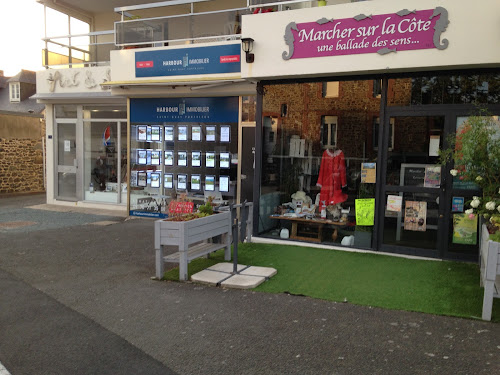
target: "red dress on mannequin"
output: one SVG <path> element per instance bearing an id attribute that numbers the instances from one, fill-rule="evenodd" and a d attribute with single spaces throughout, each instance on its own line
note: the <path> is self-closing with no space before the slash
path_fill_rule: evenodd
<path id="1" fill-rule="evenodd" d="M 338 204 L 347 200 L 348 196 L 342 192 L 342 187 L 347 186 L 346 175 L 346 171 L 343 151 L 339 150 L 332 151 L 327 149 L 323 153 L 318 180 L 316 185 L 321 187 L 320 198 L 320 205 L 323 200 L 326 205 Z"/>

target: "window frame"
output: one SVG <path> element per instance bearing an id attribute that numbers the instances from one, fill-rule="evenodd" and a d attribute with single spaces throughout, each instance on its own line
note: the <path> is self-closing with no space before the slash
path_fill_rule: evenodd
<path id="1" fill-rule="evenodd" d="M 20 96 L 20 83 L 18 82 L 10 82 L 9 85 L 9 94 L 10 102 L 19 102 L 21 101 Z"/>

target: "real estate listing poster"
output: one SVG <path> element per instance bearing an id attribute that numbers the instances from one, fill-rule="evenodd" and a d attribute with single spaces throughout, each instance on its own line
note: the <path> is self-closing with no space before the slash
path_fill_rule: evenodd
<path id="1" fill-rule="evenodd" d="M 228 152 L 221 152 L 220 155 L 220 168 L 230 168 L 230 153 Z"/>
<path id="2" fill-rule="evenodd" d="M 152 126 L 151 129 L 151 141 L 161 141 L 160 126 Z"/>
<path id="3" fill-rule="evenodd" d="M 174 158 L 174 156 L 173 151 L 164 151 L 165 157 L 165 165 L 168 166 L 173 166 Z"/>
<path id="4" fill-rule="evenodd" d="M 173 189 L 173 174 L 165 174 L 164 177 L 164 187 L 167 189 Z"/>
<path id="5" fill-rule="evenodd" d="M 158 172 L 155 172 L 151 173 L 151 187 L 154 188 L 159 188 L 160 186 L 160 173 Z"/>
<path id="6" fill-rule="evenodd" d="M 220 142 L 229 143 L 230 141 L 231 126 L 224 125 L 220 127 Z"/>
<path id="7" fill-rule="evenodd" d="M 192 126 L 191 130 L 192 134 L 192 138 L 191 136 L 192 141 L 201 141 L 201 126 Z"/>
<path id="8" fill-rule="evenodd" d="M 138 172 L 137 175 L 137 186 L 142 187 L 146 187 L 147 185 L 147 176 L 146 172 Z"/>
<path id="9" fill-rule="evenodd" d="M 206 141 L 209 142 L 215 142 L 216 140 L 216 126 L 206 126 Z"/>
<path id="10" fill-rule="evenodd" d="M 229 176 L 220 176 L 219 179 L 219 191 L 222 192 L 229 192 L 229 188 L 230 182 Z"/>
<path id="11" fill-rule="evenodd" d="M 139 125 L 138 127 L 137 125 L 137 141 L 146 141 L 147 139 L 147 126 L 143 125 Z"/>
<path id="12" fill-rule="evenodd" d="M 178 166 L 187 166 L 187 152 L 185 151 L 179 151 L 178 154 Z"/>
<path id="13" fill-rule="evenodd" d="M 157 150 L 152 150 L 151 153 L 151 165 L 160 165 L 161 163 L 161 151 Z"/>
<path id="14" fill-rule="evenodd" d="M 191 189 L 194 190 L 201 190 L 201 175 L 197 174 L 193 174 L 192 176 L 191 174 Z"/>
<path id="15" fill-rule="evenodd" d="M 187 188 L 187 175 L 185 174 L 178 174 L 177 177 L 177 189 L 180 190 L 186 190 Z"/>
<path id="16" fill-rule="evenodd" d="M 208 191 L 214 191 L 215 189 L 215 176 L 211 175 L 207 175 L 206 177 L 205 175 L 205 190 Z"/>
<path id="17" fill-rule="evenodd" d="M 184 125 L 180 125 L 182 126 L 178 126 L 178 140 L 181 141 L 187 141 L 188 139 L 188 127 Z"/>
<path id="18" fill-rule="evenodd" d="M 172 126 L 165 126 L 164 130 L 165 132 L 165 141 L 174 141 L 174 127 Z"/>
<path id="19" fill-rule="evenodd" d="M 209 168 L 215 168 L 215 152 L 207 152 L 206 155 L 206 167 Z"/>
<path id="20" fill-rule="evenodd" d="M 192 151 L 192 167 L 201 167 L 201 151 Z"/>
<path id="21" fill-rule="evenodd" d="M 139 149 L 141 150 L 137 150 L 137 164 L 144 165 L 148 164 L 147 163 L 147 150 L 145 150 Z"/>

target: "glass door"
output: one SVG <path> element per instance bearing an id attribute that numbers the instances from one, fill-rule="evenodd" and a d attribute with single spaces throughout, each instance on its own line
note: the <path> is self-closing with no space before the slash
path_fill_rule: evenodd
<path id="1" fill-rule="evenodd" d="M 380 215 L 384 217 L 380 222 L 379 249 L 386 251 L 433 257 L 439 257 L 445 245 L 442 234 L 445 225 L 444 212 L 445 192 L 442 168 L 438 163 L 439 151 L 442 147 L 445 134 L 445 116 L 414 115 L 410 116 L 391 116 L 384 130 L 384 141 L 383 160 L 388 160 L 382 167 L 382 179 L 383 185 L 381 194 L 383 207 Z"/>
<path id="2" fill-rule="evenodd" d="M 57 136 L 57 148 L 56 152 L 57 158 L 56 162 L 57 168 L 56 184 L 57 188 L 56 199 L 75 201 L 78 199 L 77 189 L 78 169 L 77 147 L 76 132 L 76 122 L 56 122 Z"/>

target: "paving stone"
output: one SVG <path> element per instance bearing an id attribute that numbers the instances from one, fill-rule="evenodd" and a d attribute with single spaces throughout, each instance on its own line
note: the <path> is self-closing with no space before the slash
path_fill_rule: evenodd
<path id="1" fill-rule="evenodd" d="M 277 270 L 273 268 L 267 267 L 251 266 L 246 269 L 239 274 L 244 275 L 260 276 L 264 277 L 269 278 L 277 274 Z"/>
<path id="2" fill-rule="evenodd" d="M 191 281 L 206 284 L 212 285 L 216 285 L 218 284 L 223 280 L 228 277 L 227 273 L 220 272 L 208 270 L 203 270 L 191 276 Z"/>
<path id="3" fill-rule="evenodd" d="M 233 263 L 219 263 L 217 264 L 212 266 L 206 269 L 210 270 L 228 273 L 232 273 L 233 271 Z M 240 271 L 246 267 L 248 267 L 246 265 L 242 265 L 238 264 L 237 266 L 237 270 Z"/>
<path id="4" fill-rule="evenodd" d="M 229 278 L 221 283 L 222 287 L 230 288 L 243 289 L 249 289 L 254 288 L 262 283 L 267 279 L 265 277 L 257 276 L 252 276 L 237 274 L 239 275 L 234 275 Z"/>

